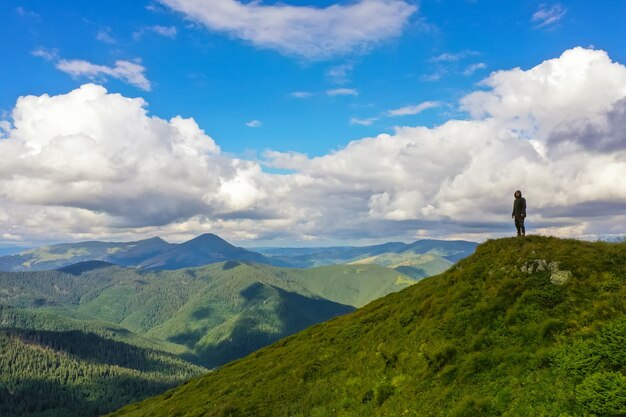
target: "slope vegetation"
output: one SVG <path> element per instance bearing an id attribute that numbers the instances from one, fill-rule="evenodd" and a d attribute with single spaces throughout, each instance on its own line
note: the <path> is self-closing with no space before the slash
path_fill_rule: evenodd
<path id="1" fill-rule="evenodd" d="M 243 356 L 309 326 L 352 311 L 354 307 L 412 284 L 409 278 L 395 271 L 374 265 L 358 266 L 337 266 L 308 270 L 290 269 L 231 261 L 192 269 L 150 272 L 124 268 L 101 261 L 85 261 L 59 270 L 0 273 L 0 415 L 8 417 L 27 415 L 41 417 L 95 416 L 159 393 L 203 372 Z"/>
<path id="2" fill-rule="evenodd" d="M 412 285 L 413 281 L 401 273 L 375 265 L 353 266 L 336 266 L 306 270 L 282 268 L 259 264 L 250 264 L 232 261 L 183 270 L 147 272 L 124 268 L 97 261 L 88 261 L 53 271 L 0 273 L 0 304 L 23 308 L 32 308 L 80 320 L 107 322 L 121 326 L 137 334 L 180 345 L 185 351 L 185 357 L 192 362 L 212 368 L 240 357 L 309 326 L 352 311 L 357 307 L 379 297 Z"/>
<path id="3" fill-rule="evenodd" d="M 15 416 L 97 416 L 115 409 L 125 404 L 158 394 L 191 378 L 207 372 L 204 368 L 192 364 L 180 358 L 181 348 L 173 345 L 139 337 L 120 327 L 94 322 L 80 322 L 41 311 L 27 311 L 0 307 L 0 415 L 8 417 Z"/>
<path id="4" fill-rule="evenodd" d="M 126 407 L 113 416 L 426 416 L 626 416 L 626 243 L 594 243 L 539 237 L 490 241 L 478 247 L 476 253 L 441 275 L 425 279 L 403 291 L 378 299 L 356 312 L 313 327 L 157 397 Z"/>

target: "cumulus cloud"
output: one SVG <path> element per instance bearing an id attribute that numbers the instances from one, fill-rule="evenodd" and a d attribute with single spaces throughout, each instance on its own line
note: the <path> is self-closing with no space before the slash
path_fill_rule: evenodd
<path id="1" fill-rule="evenodd" d="M 246 209 L 265 191 L 253 192 L 257 187 L 255 176 L 260 170 L 255 163 L 222 157 L 214 141 L 201 130 L 193 120 L 176 116 L 168 121 L 148 116 L 145 103 L 141 98 L 130 99 L 117 94 L 110 94 L 101 86 L 87 84 L 67 94 L 56 96 L 20 97 L 12 113 L 13 122 L 6 138 L 0 142 L 0 153 L 4 162 L 0 167 L 0 199 L 7 203 L 2 207 L 14 207 L 10 215 L 11 221 L 23 228 L 41 228 L 43 233 L 57 227 L 69 234 L 77 229 L 94 231 L 100 227 L 136 229 L 146 227 L 163 226 L 200 215 L 207 216 L 217 212 L 229 212 Z"/>
<path id="2" fill-rule="evenodd" d="M 257 1 L 246 3 L 234 0 L 213 0 L 209 1 L 189 0 L 160 0 L 161 3 L 204 25 L 212 31 L 223 32 L 252 43 L 257 46 L 277 50 L 283 53 L 313 59 L 322 59 L 356 50 L 361 51 L 401 34 L 411 15 L 415 13 L 418 8 L 404 0 L 362 0 L 344 5 L 336 4 L 323 8 L 308 6 L 292 6 L 283 4 L 271 5 L 263 5 Z"/>
<path id="3" fill-rule="evenodd" d="M 460 103 L 469 116 L 464 120 L 451 120 L 437 127 L 400 127 L 392 133 L 356 140 L 341 149 L 314 158 L 297 152 L 265 152 L 263 165 L 290 173 L 278 175 L 265 172 L 257 162 L 237 159 L 221 154 L 217 145 L 192 120 L 176 117 L 168 121 L 147 114 L 145 101 L 108 93 L 101 87 L 89 84 L 62 96 L 20 97 L 13 111 L 11 127 L 4 124 L 0 150 L 4 162 L 0 166 L 0 229 L 24 239 L 43 235 L 52 240 L 56 234 L 71 238 L 136 237 L 159 234 L 175 240 L 210 230 L 233 240 L 258 239 L 412 239 L 420 236 L 482 238 L 511 234 L 510 214 L 514 190 L 520 188 L 528 199 L 530 232 L 582 237 L 624 234 L 626 195 L 626 128 L 626 68 L 601 51 L 576 48 L 532 68 L 493 72 L 482 84 L 482 89 L 465 96 Z"/>
<path id="4" fill-rule="evenodd" d="M 119 60 L 115 62 L 115 66 L 110 66 L 94 64 L 85 60 L 75 59 L 77 60 L 71 60 L 61 59 L 56 64 L 56 68 L 74 77 L 84 77 L 93 80 L 109 77 L 115 78 L 123 81 L 147 91 L 151 91 L 151 84 L 145 75 L 146 68 L 139 63 L 123 60 Z"/>

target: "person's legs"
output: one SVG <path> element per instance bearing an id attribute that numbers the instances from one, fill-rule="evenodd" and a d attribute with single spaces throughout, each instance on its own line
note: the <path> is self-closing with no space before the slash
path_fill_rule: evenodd
<path id="1" fill-rule="evenodd" d="M 521 231 L 521 235 L 524 236 L 525 236 L 525 231 L 524 218 L 520 218 L 519 223 Z"/>
<path id="2" fill-rule="evenodd" d="M 522 227 L 520 223 L 520 219 L 516 216 L 515 219 L 515 226 L 517 230 L 517 236 L 521 236 L 521 233 Z"/>

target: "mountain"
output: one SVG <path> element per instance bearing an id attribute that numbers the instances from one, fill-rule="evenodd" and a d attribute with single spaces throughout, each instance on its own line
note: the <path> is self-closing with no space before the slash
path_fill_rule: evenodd
<path id="1" fill-rule="evenodd" d="M 305 330 L 159 396 L 123 408 L 112 416 L 147 416 L 386 416 L 622 416 L 626 414 L 626 279 L 626 243 L 586 242 L 534 236 L 489 241 L 479 246 L 475 253 L 444 273 L 377 300 L 358 310 Z"/>
<path id="2" fill-rule="evenodd" d="M 5 273 L 0 273 L 0 304 L 21 308 L 35 308 L 77 319 L 90 319 L 122 326 L 136 334 L 177 344 L 187 351 L 186 358 L 203 366 L 216 367 L 311 325 L 354 310 L 353 301 L 364 302 L 414 283 L 409 278 L 394 271 L 375 266 L 367 268 L 337 267 L 336 274 L 344 276 L 330 287 L 315 283 L 327 280 L 328 272 L 296 270 L 232 261 L 176 271 L 145 271 L 124 268 L 100 261 L 87 261 L 57 270 Z M 323 296 L 331 296 L 333 301 Z"/>
<path id="3" fill-rule="evenodd" d="M 124 268 L 101 261 L 86 261 L 56 270 L 0 273 L 0 416 L 11 417 L 25 415 L 41 417 L 95 416 L 163 391 L 196 375 L 244 356 L 289 335 L 336 316 L 348 313 L 375 298 L 406 287 L 414 282 L 405 275 L 376 265 L 354 266 L 335 266 L 303 270 L 232 261 L 173 271 L 149 271 Z"/>
<path id="4" fill-rule="evenodd" d="M 392 264 L 398 264 L 398 266 L 415 266 L 432 264 L 421 271 L 414 271 L 407 269 L 415 278 L 422 278 L 429 275 L 442 272 L 455 262 L 473 253 L 478 243 L 463 241 L 448 241 L 424 239 L 408 244 L 400 242 L 392 242 L 380 245 L 357 247 L 296 248 L 254 248 L 255 251 L 295 267 L 305 268 L 335 264 L 354 263 L 368 259 L 373 263 L 385 266 Z"/>
<path id="5" fill-rule="evenodd" d="M 270 259 L 258 253 L 252 252 L 232 245 L 214 234 L 203 234 L 193 239 L 175 246 L 155 256 L 144 260 L 138 264 L 138 268 L 145 269 L 174 270 L 184 268 L 200 266 L 213 263 L 228 261 L 239 261 L 263 263 L 281 265 L 280 261 Z"/>
<path id="6" fill-rule="evenodd" d="M 80 262 L 95 260 L 105 261 L 124 266 L 133 266 L 142 261 L 165 251 L 173 245 L 157 237 L 133 242 L 104 242 L 94 241 L 75 243 L 65 243 L 41 247 L 11 255 L 0 257 L 0 271 L 6 271 L 49 270 L 63 267 Z"/>

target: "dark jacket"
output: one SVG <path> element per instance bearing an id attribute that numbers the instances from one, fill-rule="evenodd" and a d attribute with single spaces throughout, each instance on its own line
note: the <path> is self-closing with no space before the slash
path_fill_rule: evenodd
<path id="1" fill-rule="evenodd" d="M 513 207 L 512 216 L 519 218 L 525 218 L 526 216 L 526 202 L 525 198 L 521 197 L 515 199 L 514 202 Z"/>

